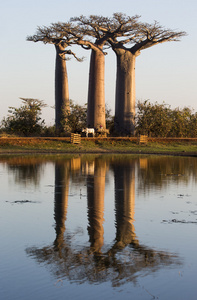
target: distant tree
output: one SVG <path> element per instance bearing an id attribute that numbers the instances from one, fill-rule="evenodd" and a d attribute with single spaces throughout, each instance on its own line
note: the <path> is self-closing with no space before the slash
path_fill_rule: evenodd
<path id="1" fill-rule="evenodd" d="M 194 113 L 190 115 L 190 126 L 189 130 L 191 138 L 192 137 L 197 137 L 197 112 L 194 112 Z"/>
<path id="2" fill-rule="evenodd" d="M 73 100 L 70 100 L 70 110 L 65 109 L 64 113 L 64 117 L 62 121 L 62 127 L 64 128 L 64 132 L 81 132 L 82 129 L 87 127 L 87 122 L 86 124 L 87 118 L 87 104 L 83 105 L 75 104 Z M 106 105 L 105 107 L 105 111 L 106 127 L 111 130 L 113 126 L 114 118 L 111 113 L 111 109 Z"/>
<path id="3" fill-rule="evenodd" d="M 27 40 L 35 42 L 41 41 L 45 44 L 52 44 L 55 46 L 56 52 L 55 78 L 55 122 L 57 131 L 61 131 L 61 123 L 63 115 L 63 110 L 69 110 L 69 96 L 68 79 L 66 61 L 69 58 L 64 55 L 71 55 L 75 57 L 79 61 L 83 60 L 77 57 L 76 54 L 69 49 L 66 49 L 74 43 L 74 38 L 71 32 L 72 24 L 68 22 L 64 24 L 64 33 L 61 32 L 59 24 L 53 24 L 49 26 L 38 27 L 35 35 L 27 37 Z"/>
<path id="4" fill-rule="evenodd" d="M 11 114 L 6 118 L 3 119 L 2 124 L 2 128 L 9 133 L 11 133 L 28 136 L 40 134 L 43 128 L 44 124 L 44 120 L 41 120 L 41 116 L 40 118 L 42 108 L 46 106 L 42 100 L 35 99 L 29 98 L 19 98 L 21 99 L 23 104 L 18 108 L 13 107 L 9 107 L 9 111 L 7 111 Z"/>
<path id="5" fill-rule="evenodd" d="M 70 102 L 70 108 L 69 110 L 65 109 L 63 112 L 62 127 L 63 127 L 65 132 L 72 132 L 74 133 L 81 132 L 82 128 L 86 128 L 87 112 L 87 105 L 83 105 L 75 104 L 74 103 L 71 99 Z"/>
<path id="6" fill-rule="evenodd" d="M 113 134 L 114 132 L 114 115 L 112 115 L 111 107 L 110 109 L 107 104 L 106 106 L 105 104 L 105 112 L 106 124 L 106 128 L 109 129 L 110 134 Z"/>
<path id="7" fill-rule="evenodd" d="M 143 134 L 150 136 L 160 137 L 164 137 L 168 136 L 168 135 L 171 130 L 172 124 L 171 115 L 171 111 L 170 106 L 165 104 L 166 103 L 158 104 L 157 101 L 154 105 L 147 100 L 143 102 L 138 101 L 137 106 L 137 112 L 135 118 L 135 125 L 136 135 Z"/>
<path id="8" fill-rule="evenodd" d="M 120 13 L 114 13 L 112 23 L 114 29 L 121 30 L 122 34 L 121 38 L 115 37 L 113 36 L 108 40 L 112 48 L 116 55 L 117 59 L 116 95 L 115 116 L 115 126 L 117 131 L 125 135 L 134 133 L 135 100 L 135 65 L 136 57 L 139 56 L 142 50 L 146 49 L 158 44 L 170 41 L 179 41 L 182 36 L 186 35 L 186 33 L 182 31 L 174 31 L 164 28 L 156 21 L 152 24 L 139 22 L 139 16 L 129 17 Z"/>
<path id="9" fill-rule="evenodd" d="M 197 137 L 197 114 L 191 108 L 185 107 L 182 109 L 179 108 L 171 109 L 171 107 L 163 102 L 161 105 L 157 103 L 153 104 L 146 100 L 147 101 L 137 103 L 137 109 L 135 119 L 135 125 L 136 135 L 141 134 L 146 134 L 153 137 Z"/>
<path id="10" fill-rule="evenodd" d="M 176 108 L 171 112 L 171 125 L 172 123 L 170 134 L 171 136 L 180 137 L 196 137 L 197 135 L 197 114 L 193 112 L 190 108 L 186 107 L 182 108 L 184 109 Z"/>

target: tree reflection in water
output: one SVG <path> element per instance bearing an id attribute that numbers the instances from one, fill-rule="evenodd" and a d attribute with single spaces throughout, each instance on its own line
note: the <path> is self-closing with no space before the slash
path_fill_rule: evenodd
<path id="1" fill-rule="evenodd" d="M 140 244 L 135 232 L 134 221 L 135 195 L 135 170 L 136 166 L 139 161 L 138 159 L 118 159 L 105 160 L 102 158 L 96 157 L 93 165 L 91 160 L 90 164 L 95 167 L 89 172 L 89 161 L 77 161 L 78 169 L 85 175 L 87 187 L 88 223 L 89 245 L 83 247 L 79 250 L 72 245 L 70 236 L 66 232 L 65 224 L 67 213 L 70 178 L 74 169 L 74 165 L 73 160 L 55 163 L 55 200 L 54 212 L 56 239 L 52 245 L 41 248 L 33 247 L 26 249 L 27 254 L 41 264 L 46 264 L 57 278 L 65 278 L 80 283 L 88 281 L 90 283 L 110 281 L 114 287 L 120 285 L 127 281 L 135 281 L 140 272 L 154 272 L 164 265 L 168 266 L 175 264 L 180 263 L 175 255 L 167 252 L 155 250 Z M 101 251 L 104 241 L 104 231 L 103 227 L 104 217 L 104 196 L 105 190 L 106 174 L 109 168 L 113 170 L 115 185 L 115 217 L 116 235 L 114 243 L 106 252 Z"/>
<path id="2" fill-rule="evenodd" d="M 104 217 L 104 199 L 105 189 L 106 167 L 106 161 L 101 160 L 97 159 L 95 162 L 95 167 L 94 174 L 90 175 L 88 173 L 87 180 L 87 190 L 88 212 L 88 219 L 89 223 L 88 230 L 90 244 L 90 248 L 91 252 L 101 253 L 101 249 L 103 245 L 104 239 L 104 231 L 103 227 Z"/>
<path id="3" fill-rule="evenodd" d="M 192 157 L 171 157 L 151 156 L 147 158 L 139 158 L 138 181 L 138 192 L 143 193 L 147 192 L 151 189 L 166 188 L 170 181 L 177 182 L 181 182 L 184 184 L 188 184 L 190 177 L 195 183 L 197 180 L 197 160 Z"/>
<path id="4" fill-rule="evenodd" d="M 42 173 L 43 167 L 43 163 L 42 159 L 39 159 L 35 157 L 19 157 L 15 156 L 17 157 L 10 157 L 9 160 L 6 160 L 8 169 L 8 171 L 11 171 L 14 175 L 14 179 L 16 183 L 25 185 L 29 184 L 33 184 L 36 186 L 38 185 L 40 181 L 40 177 Z"/>

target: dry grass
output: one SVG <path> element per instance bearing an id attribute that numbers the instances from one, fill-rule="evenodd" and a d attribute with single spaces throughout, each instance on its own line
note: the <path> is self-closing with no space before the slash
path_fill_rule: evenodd
<path id="1" fill-rule="evenodd" d="M 122 137 L 114 138 L 82 138 L 81 144 L 70 144 L 70 138 L 50 138 L 38 137 L 24 138 L 4 136 L 0 138 L 0 153 L 11 152 L 11 153 L 26 152 L 63 153 L 94 153 L 98 152 L 107 153 L 164 153 L 180 154 L 183 155 L 191 154 L 195 156 L 197 155 L 197 139 L 162 139 L 160 138 L 148 139 L 148 143 L 145 145 L 139 145 L 137 139 L 138 138 L 120 138 Z"/>

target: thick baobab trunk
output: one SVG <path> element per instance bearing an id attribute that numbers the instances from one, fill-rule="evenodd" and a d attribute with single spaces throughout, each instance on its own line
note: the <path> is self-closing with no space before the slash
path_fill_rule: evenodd
<path id="1" fill-rule="evenodd" d="M 64 48 L 59 45 L 55 45 L 56 49 L 56 56 L 55 77 L 55 119 L 56 129 L 61 129 L 62 127 L 61 123 L 63 116 L 63 110 L 67 110 L 70 111 L 69 100 L 68 78 L 67 74 L 66 61 L 61 55 L 63 53 L 64 49 Z"/>
<path id="2" fill-rule="evenodd" d="M 105 94 L 104 77 L 105 59 L 104 55 L 101 50 L 96 50 L 92 49 L 90 64 L 89 80 L 88 101 L 87 124 L 88 128 L 94 128 L 101 127 L 104 129 L 106 128 L 105 115 Z"/>
<path id="3" fill-rule="evenodd" d="M 135 62 L 136 56 L 131 53 L 130 51 L 122 49 L 114 49 L 117 57 L 117 69 L 116 88 L 116 92 L 115 115 L 115 128 L 118 133 L 122 135 L 134 135 L 134 127 L 135 105 Z"/>

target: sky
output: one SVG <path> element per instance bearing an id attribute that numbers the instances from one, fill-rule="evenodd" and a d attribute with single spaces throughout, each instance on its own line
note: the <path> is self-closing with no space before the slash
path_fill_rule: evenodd
<path id="1" fill-rule="evenodd" d="M 174 108 L 187 106 L 197 111 L 197 21 L 196 17 L 197 5 L 197 0 L 101 0 L 97 1 L 89 0 L 36 0 L 32 1 L 26 0 L 1 0 L 0 5 L 0 34 L 1 38 L 0 45 L 0 121 L 7 116 L 9 106 L 19 107 L 21 103 L 20 97 L 44 100 L 48 107 L 43 109 L 43 117 L 47 125 L 54 125 L 54 102 L 55 49 L 53 45 L 45 45 L 41 42 L 37 43 L 26 41 L 26 36 L 35 34 L 37 26 L 49 26 L 52 22 L 67 21 L 72 17 L 83 15 L 88 16 L 92 14 L 110 17 L 116 12 L 120 12 L 130 16 L 140 15 L 143 22 L 153 23 L 156 19 L 162 26 L 169 29 L 187 32 L 187 36 L 181 38 L 181 42 L 168 42 L 143 50 L 136 60 L 136 101 L 150 100 L 151 103 L 160 103 L 164 102 Z M 67 62 L 67 66 L 69 85 L 69 96 L 75 103 L 83 105 L 87 102 L 88 82 L 90 51 L 76 47 L 77 56 L 85 56 L 84 62 L 78 62 L 73 59 Z M 105 97 L 107 106 L 114 112 L 115 102 L 116 58 L 112 50 L 109 50 L 105 60 Z"/>

